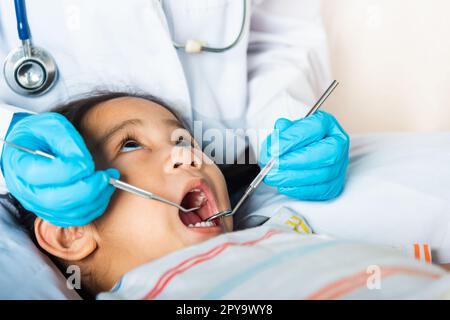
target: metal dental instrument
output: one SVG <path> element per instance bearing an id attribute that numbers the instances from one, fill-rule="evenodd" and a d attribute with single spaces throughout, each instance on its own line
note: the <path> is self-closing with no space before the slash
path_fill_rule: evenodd
<path id="1" fill-rule="evenodd" d="M 241 206 L 245 201 L 253 192 L 256 189 L 276 163 L 276 158 L 272 157 L 266 165 L 251 183 L 233 210 L 228 210 L 222 211 L 212 216 L 204 221 L 210 222 L 219 218 L 230 216 L 234 215 Z M 340 83 L 338 81 L 334 80 L 330 86 L 306 115 L 304 118 L 308 117 L 315 113 L 323 104 Z"/>
<path id="2" fill-rule="evenodd" d="M 40 156 L 45 157 L 49 159 L 55 159 L 55 156 L 49 154 L 38 150 L 34 150 L 20 146 L 2 139 L 0 139 L 0 142 L 4 144 L 8 145 L 12 147 L 29 153 Z"/>
<path id="3" fill-rule="evenodd" d="M 176 207 L 181 211 L 187 213 L 194 211 L 200 208 L 201 207 L 190 208 L 192 209 L 186 209 L 183 207 L 173 202 L 156 195 L 148 191 L 139 188 L 116 179 L 110 178 L 109 183 L 118 189 L 137 195 L 146 198 L 162 202 L 172 206 Z"/>
<path id="4" fill-rule="evenodd" d="M 140 196 L 145 198 L 154 200 L 162 202 L 175 207 L 184 213 L 188 213 L 199 209 L 199 207 L 191 208 L 192 209 L 187 209 L 173 202 L 156 195 L 152 193 L 139 188 L 116 179 L 110 178 L 109 183 L 118 189 Z M 14 148 L 21 150 L 28 153 L 51 159 L 56 159 L 56 157 L 47 153 L 37 150 L 35 150 L 20 146 L 16 144 L 0 139 L 2 143 Z"/>

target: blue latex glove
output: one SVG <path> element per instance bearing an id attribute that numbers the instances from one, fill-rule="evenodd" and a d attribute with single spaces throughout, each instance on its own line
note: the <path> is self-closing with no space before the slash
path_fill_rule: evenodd
<path id="1" fill-rule="evenodd" d="M 95 171 L 95 166 L 92 158 L 81 136 L 68 120 L 62 115 L 55 113 L 45 113 L 37 115 L 31 115 L 21 118 L 10 130 L 7 135 L 6 140 L 21 146 L 50 153 L 56 157 L 54 160 L 31 154 L 5 145 L 1 161 L 2 170 L 9 192 L 28 210 L 52 224 L 63 227 L 86 225 L 101 215 L 106 209 L 114 189 L 108 182 L 110 177 L 119 178 L 119 172 L 115 169 L 109 169 L 105 171 Z"/>
<path id="2" fill-rule="evenodd" d="M 292 122 L 286 119 L 279 119 L 276 123 L 274 132 L 268 137 L 262 147 L 260 155 L 260 165 L 265 166 L 272 156 L 278 157 L 275 165 L 263 181 L 268 185 L 276 187 L 280 193 L 301 200 L 327 200 L 337 197 L 343 190 L 349 158 L 349 137 L 333 116 L 325 112 L 319 111 L 307 118 Z"/>

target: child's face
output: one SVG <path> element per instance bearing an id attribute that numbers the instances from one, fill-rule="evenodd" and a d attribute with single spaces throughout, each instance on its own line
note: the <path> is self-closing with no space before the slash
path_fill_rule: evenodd
<path id="1" fill-rule="evenodd" d="M 225 181 L 219 169 L 197 148 L 189 148 L 192 138 L 172 114 L 164 108 L 147 100 L 136 98 L 117 98 L 98 105 L 87 113 L 82 122 L 81 131 L 92 154 L 98 170 L 114 167 L 121 172 L 121 180 L 158 195 L 189 208 L 204 203 L 198 213 L 183 214 L 175 207 L 118 190 L 116 190 L 105 214 L 94 222 L 100 248 L 105 257 L 113 257 L 115 253 L 120 252 L 121 256 L 115 263 L 122 264 L 123 269 L 128 269 L 181 248 L 204 241 L 219 234 L 222 230 L 221 226 L 207 227 L 192 227 L 188 226 L 230 207 Z M 231 230 L 231 218 L 225 222 Z"/>

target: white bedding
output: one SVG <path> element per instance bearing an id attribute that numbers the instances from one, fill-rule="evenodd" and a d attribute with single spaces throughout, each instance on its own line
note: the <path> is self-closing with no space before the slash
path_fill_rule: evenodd
<path id="1" fill-rule="evenodd" d="M 306 217 L 315 233 L 332 235 L 340 238 L 365 241 L 395 246 L 407 246 L 416 243 L 426 243 L 432 247 L 434 262 L 450 263 L 450 132 L 438 134 L 385 134 L 354 136 L 351 141 L 350 161 L 345 189 L 341 196 L 332 201 L 320 202 L 295 201 L 278 194 L 274 188 L 261 185 L 246 206 L 240 212 L 236 220 L 241 227 L 252 227 L 250 216 L 257 215 L 270 216 L 281 207 L 290 208 Z M 251 215 L 244 215 L 248 211 Z"/>
<path id="2" fill-rule="evenodd" d="M 351 157 L 346 188 L 341 197 L 333 201 L 318 203 L 293 201 L 276 194 L 272 188 L 261 186 L 250 202 L 246 212 L 252 212 L 257 215 L 272 215 L 281 205 L 292 208 L 306 217 L 315 232 L 334 235 L 340 238 L 360 240 L 399 246 L 408 246 L 415 242 L 428 243 L 432 246 L 435 261 L 450 262 L 449 210 L 450 188 L 450 132 L 440 134 L 396 134 L 357 136 L 352 137 L 351 150 Z M 34 245 L 24 232 L 20 230 L 5 210 L 0 206 L 0 290 L 0 299 L 24 298 L 31 299 L 70 299 L 79 297 L 75 292 L 67 289 L 64 278 L 51 263 Z M 236 218 L 244 226 L 246 221 L 242 215 Z"/>
<path id="3" fill-rule="evenodd" d="M 112 291 L 99 294 L 97 299 L 197 299 L 201 300 L 240 299 L 442 299 L 450 292 L 450 274 L 432 265 L 421 263 L 392 248 L 338 240 L 316 235 L 301 235 L 293 231 L 293 227 L 284 223 L 293 215 L 286 215 L 280 219 L 273 218 L 263 226 L 223 235 L 198 245 L 182 250 L 141 266 L 123 276 Z"/>
<path id="4" fill-rule="evenodd" d="M 0 206 L 0 299 L 56 299 L 60 300 L 73 299 L 80 299 L 79 295 L 74 291 L 67 288 L 64 276 L 59 271 L 47 256 L 41 252 L 33 243 L 26 232 L 17 226 L 17 224 L 13 217 Z"/>

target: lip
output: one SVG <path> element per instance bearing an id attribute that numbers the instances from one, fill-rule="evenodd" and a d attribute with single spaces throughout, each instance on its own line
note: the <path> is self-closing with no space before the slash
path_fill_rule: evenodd
<path id="1" fill-rule="evenodd" d="M 207 199 L 206 203 L 202 206 L 208 208 L 207 213 L 203 210 L 196 214 L 204 221 L 219 211 L 218 211 L 216 199 L 209 185 L 205 179 L 202 178 L 198 179 L 194 179 L 188 182 L 184 188 L 181 196 L 177 203 L 181 205 L 183 200 L 188 193 L 194 189 L 198 189 L 202 191 L 205 195 Z M 216 221 L 217 225 L 213 227 L 192 228 L 187 226 L 181 221 L 184 227 L 190 231 L 198 233 L 217 233 L 222 231 L 222 222 L 218 219 Z M 179 212 L 180 215 L 185 213 Z"/>

